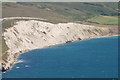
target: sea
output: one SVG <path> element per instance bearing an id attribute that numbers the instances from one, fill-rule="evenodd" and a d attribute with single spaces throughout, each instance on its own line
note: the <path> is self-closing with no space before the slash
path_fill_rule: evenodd
<path id="1" fill-rule="evenodd" d="M 23 54 L 22 54 L 18 57 L 19 63 L 15 64 L 12 69 L 2 75 L 3 78 L 118 78 L 118 37 L 107 37 L 105 38 L 99 38 L 87 40 L 80 41 L 66 44 L 59 45 L 51 47 L 33 50 L 30 51 Z"/>

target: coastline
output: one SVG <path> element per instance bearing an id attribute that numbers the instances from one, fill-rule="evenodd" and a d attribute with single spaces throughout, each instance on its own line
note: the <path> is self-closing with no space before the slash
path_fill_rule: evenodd
<path id="1" fill-rule="evenodd" d="M 19 51 L 19 53 L 15 53 L 14 58 L 15 62 L 14 60 L 13 64 L 11 64 L 10 68 L 6 69 L 5 73 L 6 72 L 10 70 L 8 69 L 12 69 L 12 68 L 15 64 L 19 63 L 19 59 L 18 61 L 19 55 L 26 53 L 24 52 L 28 52 L 32 50 L 36 50 L 36 49 L 33 49 L 29 50 Z M 119 36 L 120 36 L 120 35 L 105 35 L 107 36 L 102 36 L 90 38 L 89 39 L 79 40 L 80 41 L 89 40 L 93 39 L 102 38 L 112 37 L 117 36 L 115 37 Z M 55 45 L 51 45 L 44 47 L 43 48 L 53 47 L 54 46 L 61 45 L 63 44 L 59 44 Z M 79 42 L 77 41 L 72 41 L 75 42 Z M 62 43 L 65 44 L 69 44 L 67 43 Z M 41 48 L 37 48 L 37 49 L 41 49 Z M 70 43 L 72 43 L 71 41 Z"/>
<path id="2" fill-rule="evenodd" d="M 72 42 L 87 40 L 91 39 L 96 38 L 108 37 L 117 36 L 117 31 L 109 28 L 105 28 L 97 27 L 89 25 L 85 25 L 76 23 L 64 23 L 54 24 L 46 22 L 33 20 L 28 20 L 30 21 L 20 21 L 16 22 L 16 24 L 11 27 L 7 29 L 5 29 L 5 32 L 3 34 L 5 42 L 8 47 L 9 48 L 7 52 L 8 54 L 7 59 L 8 57 L 6 64 L 5 62 L 2 68 L 4 68 L 4 71 L 8 71 L 10 69 L 18 62 L 17 57 L 21 54 L 27 52 L 31 50 L 43 48 L 49 47 L 57 45 L 64 44 Z M 111 32 L 113 33 L 110 33 Z"/>

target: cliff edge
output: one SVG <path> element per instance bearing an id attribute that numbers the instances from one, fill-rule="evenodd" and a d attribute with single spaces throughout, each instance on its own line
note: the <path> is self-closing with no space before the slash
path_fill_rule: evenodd
<path id="1" fill-rule="evenodd" d="M 16 24 L 9 28 L 5 29 L 5 33 L 4 31 L 3 35 L 5 42 L 9 49 L 7 52 L 8 53 L 7 62 L 3 63 L 3 68 L 6 70 L 10 69 L 15 63 L 16 61 L 16 56 L 21 53 L 23 53 L 27 51 L 35 49 L 42 48 L 54 45 L 62 44 L 76 41 L 89 39 L 94 38 L 96 38 L 106 36 L 110 36 L 117 35 L 117 27 L 116 29 L 100 27 L 93 26 L 89 25 L 85 25 L 76 23 L 64 23 L 54 24 L 47 22 L 40 21 L 34 20 L 30 20 L 26 21 L 23 20 L 16 22 Z"/>

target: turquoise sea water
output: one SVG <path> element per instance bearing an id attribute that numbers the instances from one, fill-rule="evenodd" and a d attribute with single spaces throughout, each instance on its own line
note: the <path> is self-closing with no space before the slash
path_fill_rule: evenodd
<path id="1" fill-rule="evenodd" d="M 22 60 L 23 62 L 15 64 L 15 65 L 11 70 L 4 74 L 3 75 L 4 78 L 117 78 L 118 76 L 118 37 L 110 37 L 106 38 L 101 38 L 88 40 L 71 43 L 66 44 L 52 47 L 48 48 L 33 50 L 23 54 L 19 56 L 19 60 Z"/>

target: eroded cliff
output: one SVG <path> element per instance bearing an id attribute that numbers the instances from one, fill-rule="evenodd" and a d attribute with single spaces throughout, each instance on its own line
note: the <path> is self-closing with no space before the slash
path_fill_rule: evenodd
<path id="1" fill-rule="evenodd" d="M 6 30 L 3 34 L 5 42 L 9 49 L 7 52 L 8 53 L 8 57 L 7 62 L 3 64 L 3 67 L 6 69 L 10 69 L 13 64 L 15 64 L 16 60 L 16 58 L 17 54 L 18 54 L 31 50 L 46 47 L 54 45 L 66 43 L 71 42 L 82 40 L 94 38 L 105 36 L 113 35 L 117 34 L 117 31 L 112 29 L 108 28 L 97 27 L 89 25 L 85 25 L 76 23 L 64 23 L 54 24 L 46 22 L 34 20 L 29 20 L 27 21 L 20 21 L 16 22 L 16 23 L 13 27 L 6 29 Z"/>

